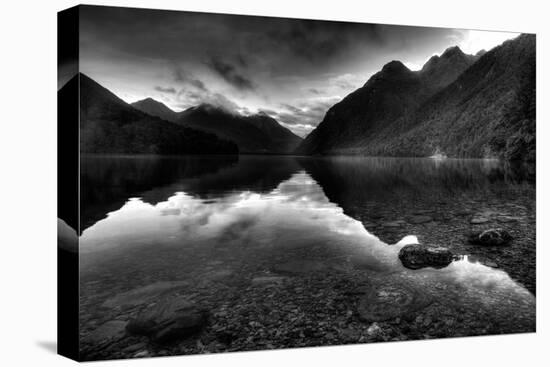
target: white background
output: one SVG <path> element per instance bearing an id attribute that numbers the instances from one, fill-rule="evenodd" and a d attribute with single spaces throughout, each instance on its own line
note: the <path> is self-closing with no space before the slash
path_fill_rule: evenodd
<path id="1" fill-rule="evenodd" d="M 55 354 L 56 324 L 56 11 L 78 4 L 73 1 L 5 1 L 1 5 L 0 59 L 2 76 L 0 80 L 1 105 L 0 130 L 1 183 L 0 224 L 0 280 L 0 364 L 4 366 L 64 366 L 76 363 Z M 537 334 L 377 344 L 264 352 L 256 352 L 102 362 L 93 365 L 104 366 L 174 366 L 184 364 L 188 366 L 244 366 L 351 365 L 462 366 L 466 365 L 509 366 L 535 366 L 549 363 L 550 346 L 548 320 L 548 265 L 548 232 L 541 230 L 549 225 L 545 207 L 549 204 L 547 163 L 549 158 L 548 139 L 549 67 L 550 9 L 545 9 L 545 1 L 415 1 L 399 0 L 358 1 L 338 0 L 323 4 L 319 1 L 278 0 L 272 1 L 244 0 L 211 0 L 189 1 L 149 0 L 117 1 L 94 1 L 97 4 L 325 19 L 346 20 L 381 23 L 452 27 L 537 33 L 537 151 L 537 228 L 537 295 Z"/>

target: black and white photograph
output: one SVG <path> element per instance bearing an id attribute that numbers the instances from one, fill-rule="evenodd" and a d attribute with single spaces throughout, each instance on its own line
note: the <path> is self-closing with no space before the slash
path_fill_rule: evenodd
<path id="1" fill-rule="evenodd" d="M 73 267 L 74 311 L 78 318 L 74 359 L 87 361 L 421 340 L 536 332 L 536 35 L 527 33 L 377 24 L 83 5 L 59 13 L 58 131 L 75 131 L 69 148 L 60 146 L 60 164 L 78 164 L 74 180 L 59 179 L 59 262 Z M 77 188 L 77 203 L 63 194 Z"/>

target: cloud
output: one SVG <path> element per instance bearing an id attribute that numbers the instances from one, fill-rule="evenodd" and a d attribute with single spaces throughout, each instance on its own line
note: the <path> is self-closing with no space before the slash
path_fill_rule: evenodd
<path id="1" fill-rule="evenodd" d="M 191 85 L 198 89 L 203 91 L 207 91 L 207 89 L 205 85 L 201 80 L 197 79 L 191 79 L 189 82 Z"/>
<path id="2" fill-rule="evenodd" d="M 361 85 L 365 83 L 365 81 L 355 75 L 349 73 L 338 75 L 334 77 L 328 79 L 328 84 L 349 92 L 350 92 L 357 88 Z"/>
<path id="3" fill-rule="evenodd" d="M 326 93 L 322 90 L 317 88 L 309 88 L 307 91 L 312 94 L 317 95 L 322 95 Z"/>
<path id="4" fill-rule="evenodd" d="M 172 87 L 169 87 L 155 86 L 154 89 L 159 92 L 164 93 L 172 94 L 176 94 L 176 89 Z"/>
<path id="5" fill-rule="evenodd" d="M 180 84 L 185 84 L 190 85 L 202 91 L 207 92 L 208 89 L 203 82 L 195 77 L 190 73 L 186 71 L 183 67 L 176 65 L 173 70 L 174 81 Z"/>
<path id="6" fill-rule="evenodd" d="M 240 73 L 234 65 L 227 62 L 223 61 L 216 57 L 211 57 L 209 61 L 206 63 L 210 68 L 220 76 L 228 83 L 237 89 L 243 91 L 252 90 L 256 89 L 255 84 L 249 78 Z M 240 62 L 244 64 L 244 58 Z"/>
<path id="7" fill-rule="evenodd" d="M 341 100 L 341 96 L 331 96 L 327 97 L 321 97 L 308 99 L 297 102 L 296 105 L 284 103 L 279 105 L 280 109 L 261 109 L 260 111 L 278 120 L 281 124 L 290 129 L 295 133 L 303 137 L 313 130 L 323 119 L 328 109 Z"/>
<path id="8" fill-rule="evenodd" d="M 214 93 L 207 91 L 194 91 L 183 89 L 178 92 L 176 101 L 174 105 L 179 108 L 184 109 L 201 104 L 210 104 L 232 113 L 236 113 L 243 109 L 238 104 L 223 95 L 219 93 Z"/>

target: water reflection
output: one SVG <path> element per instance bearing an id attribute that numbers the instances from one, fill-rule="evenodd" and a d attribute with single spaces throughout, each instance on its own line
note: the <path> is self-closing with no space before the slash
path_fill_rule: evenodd
<path id="1" fill-rule="evenodd" d="M 192 251 L 207 254 L 204 258 L 217 260 L 225 269 L 247 263 L 250 268 L 248 276 L 252 278 L 257 273 L 277 271 L 278 265 L 290 263 L 308 267 L 315 261 L 315 269 L 325 271 L 337 269 L 344 271 L 363 270 L 383 274 L 400 274 L 421 288 L 438 284 L 453 288 L 452 292 L 460 291 L 463 297 L 473 297 L 479 301 L 497 303 L 515 299 L 532 304 L 533 299 L 529 292 L 512 280 L 504 271 L 496 270 L 464 257 L 441 270 L 429 269 L 412 271 L 403 267 L 397 257 L 398 250 L 406 244 L 418 242 L 416 236 L 406 236 L 394 246 L 388 245 L 366 230 L 362 223 L 344 214 L 342 208 L 328 199 L 320 185 L 306 171 L 299 171 L 267 192 L 270 181 L 263 179 L 252 186 L 248 180 L 236 180 L 243 187 L 262 188 L 258 190 L 247 189 L 218 191 L 216 195 L 206 187 L 208 195 L 194 195 L 185 191 L 177 191 L 165 201 L 152 202 L 139 198 L 131 198 L 120 208 L 84 231 L 81 237 L 82 269 L 93 268 L 94 263 L 101 262 L 105 271 L 106 257 L 115 260 L 120 256 L 126 259 L 137 248 L 154 249 L 154 256 L 161 261 L 163 267 L 177 272 L 182 263 L 173 258 L 174 251 Z M 137 256 L 120 269 L 120 261 L 112 261 L 121 279 L 125 279 L 125 272 L 148 272 L 148 259 Z M 163 192 L 179 187 L 194 187 L 192 181 L 181 180 L 167 188 L 159 188 Z M 218 248 L 229 249 L 233 255 L 231 262 L 216 252 Z M 225 172 L 220 177 L 237 177 L 231 168 L 229 173 Z M 207 265 L 199 262 L 189 266 L 199 269 Z M 295 269 L 296 274 L 302 274 L 302 269 Z"/>
<path id="2" fill-rule="evenodd" d="M 491 161 L 431 161 L 340 158 L 242 157 L 238 159 L 93 157 L 84 160 L 83 221 L 87 223 L 80 237 L 80 321 L 85 336 L 112 320 L 130 320 L 139 310 L 184 296 L 208 311 L 213 321 L 202 333 L 201 340 L 219 340 L 204 347 L 191 338 L 189 350 L 173 349 L 171 354 L 260 348 L 316 345 L 379 340 L 367 332 L 369 323 L 376 320 L 390 334 L 402 339 L 420 339 L 432 334 L 440 337 L 535 331 L 535 297 L 522 284 L 535 269 L 528 267 L 530 244 L 534 244 L 534 186 L 528 178 L 508 173 L 500 163 Z M 517 222 L 503 223 L 520 240 L 507 248 L 480 249 L 462 244 L 461 237 L 470 226 L 468 217 L 457 214 L 465 210 L 503 213 L 513 209 Z M 407 244 L 428 242 L 429 238 L 463 256 L 444 268 L 405 269 L 398 258 L 398 251 Z M 100 351 L 108 358 L 134 342 L 124 339 Z M 82 343 L 87 353 L 96 353 L 96 344 Z M 390 229 L 399 238 L 389 242 L 384 235 Z M 414 225 L 417 213 L 430 218 Z M 521 259 L 519 264 L 508 259 Z"/>
<path id="3" fill-rule="evenodd" d="M 85 229 L 104 217 L 108 213 L 119 209 L 129 198 L 140 197 L 142 201 L 154 204 L 165 200 L 175 192 L 186 190 L 196 195 L 205 196 L 238 190 L 253 190 L 259 192 L 271 190 L 284 179 L 288 179 L 299 167 L 293 159 L 277 159 L 276 164 L 272 164 L 273 158 L 226 156 L 167 157 L 151 156 L 82 156 L 81 161 L 81 227 Z"/>

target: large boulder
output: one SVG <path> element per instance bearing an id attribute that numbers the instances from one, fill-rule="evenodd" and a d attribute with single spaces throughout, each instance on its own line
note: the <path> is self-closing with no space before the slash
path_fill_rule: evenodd
<path id="1" fill-rule="evenodd" d="M 137 317 L 129 322 L 126 328 L 128 332 L 132 334 L 148 336 L 154 342 L 161 344 L 165 344 L 185 338 L 200 331 L 206 325 L 207 319 L 207 312 L 200 309 L 194 304 L 183 298 L 173 298 L 164 300 L 138 314 Z"/>
<path id="2" fill-rule="evenodd" d="M 441 247 L 426 247 L 419 244 L 411 244 L 403 247 L 399 252 L 398 256 L 404 266 L 410 269 L 418 269 L 426 267 L 442 268 L 447 266 L 453 261 L 454 257 L 453 253 L 448 249 Z"/>
<path id="3" fill-rule="evenodd" d="M 499 246 L 504 245 L 508 243 L 513 239 L 511 235 L 505 230 L 500 228 L 490 229 L 482 231 L 478 231 L 472 232 L 469 236 L 469 242 L 480 245 L 491 246 Z"/>

